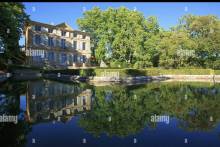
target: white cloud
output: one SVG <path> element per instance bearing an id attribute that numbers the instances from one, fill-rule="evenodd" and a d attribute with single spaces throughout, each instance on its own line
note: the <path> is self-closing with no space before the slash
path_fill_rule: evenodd
<path id="1" fill-rule="evenodd" d="M 138 8 L 134 7 L 134 11 L 138 10 L 136 9 Z"/>
<path id="2" fill-rule="evenodd" d="M 83 12 L 87 11 L 86 10 L 86 7 L 83 7 Z"/>
<path id="3" fill-rule="evenodd" d="M 184 11 L 187 12 L 188 12 L 188 8 L 189 7 L 185 6 Z"/>
<path id="4" fill-rule="evenodd" d="M 36 11 L 36 7 L 34 5 L 32 8 L 32 12 L 35 12 Z"/>

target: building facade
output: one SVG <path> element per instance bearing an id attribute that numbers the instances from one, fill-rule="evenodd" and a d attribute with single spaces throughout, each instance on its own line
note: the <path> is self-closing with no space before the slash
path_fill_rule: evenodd
<path id="1" fill-rule="evenodd" d="M 27 58 L 27 64 L 33 66 L 53 68 L 70 68 L 68 69 L 83 67 L 89 67 L 90 65 L 91 50 L 90 45 L 90 35 L 85 32 L 74 30 L 67 24 L 63 23 L 56 25 L 52 25 L 38 22 L 34 21 L 29 21 L 26 26 L 24 30 L 25 40 L 25 50 Z"/>
<path id="2" fill-rule="evenodd" d="M 26 106 L 25 110 L 27 115 L 27 120 L 30 122 L 39 122 L 55 120 L 59 120 L 59 118 L 62 120 L 68 121 L 69 120 L 74 116 L 80 113 L 83 113 L 87 111 L 91 110 L 92 98 L 93 92 L 92 94 L 92 89 L 90 89 L 84 88 L 79 85 L 75 84 L 75 85 L 64 84 L 57 82 L 46 80 L 42 81 L 37 81 L 32 83 L 28 83 L 27 85 L 27 89 L 26 93 L 20 96 L 20 100 L 22 96 L 25 97 L 26 102 Z"/>

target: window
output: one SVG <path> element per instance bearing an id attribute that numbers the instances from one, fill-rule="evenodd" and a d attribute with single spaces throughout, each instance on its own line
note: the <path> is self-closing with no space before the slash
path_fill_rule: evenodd
<path id="1" fill-rule="evenodd" d="M 76 51 L 77 47 L 77 41 L 73 41 L 73 49 L 75 49 Z"/>
<path id="2" fill-rule="evenodd" d="M 35 31 L 41 31 L 41 26 L 36 25 L 35 27 Z"/>
<path id="3" fill-rule="evenodd" d="M 83 63 L 87 62 L 86 61 L 86 56 L 83 55 Z"/>
<path id="4" fill-rule="evenodd" d="M 82 38 L 85 39 L 86 37 L 86 35 L 83 35 Z"/>
<path id="5" fill-rule="evenodd" d="M 75 31 L 73 34 L 74 37 L 77 37 L 77 33 Z"/>
<path id="6" fill-rule="evenodd" d="M 40 44 L 41 42 L 41 36 L 40 35 L 36 35 L 35 38 L 35 42 L 36 44 Z"/>
<path id="7" fill-rule="evenodd" d="M 74 55 L 73 58 L 73 62 L 77 62 L 77 55 Z"/>
<path id="8" fill-rule="evenodd" d="M 64 50 L 66 48 L 65 45 L 65 39 L 61 39 L 61 46 Z"/>
<path id="9" fill-rule="evenodd" d="M 52 47 L 53 46 L 54 46 L 53 42 L 53 38 L 51 37 L 49 37 L 48 41 L 48 45 Z"/>
<path id="10" fill-rule="evenodd" d="M 32 60 L 35 62 L 41 62 L 42 60 L 41 56 L 32 56 Z"/>
<path id="11" fill-rule="evenodd" d="M 53 29 L 49 28 L 48 31 L 48 33 L 53 33 Z"/>
<path id="12" fill-rule="evenodd" d="M 66 32 L 64 31 L 62 31 L 61 34 L 62 36 L 66 36 Z"/>
<path id="13" fill-rule="evenodd" d="M 49 52 L 48 55 L 48 60 L 50 61 L 54 61 L 54 53 L 53 52 Z"/>
<path id="14" fill-rule="evenodd" d="M 48 58 L 48 54 L 45 50 L 44 54 L 44 58 Z"/>
<path id="15" fill-rule="evenodd" d="M 85 96 L 81 97 L 83 98 L 83 105 L 86 105 L 86 100 Z"/>
<path id="16" fill-rule="evenodd" d="M 61 54 L 61 64 L 66 65 L 67 63 L 67 55 L 65 54 Z"/>
<path id="17" fill-rule="evenodd" d="M 80 62 L 81 62 L 81 56 L 77 56 L 77 61 Z"/>
<path id="18" fill-rule="evenodd" d="M 80 62 L 83 63 L 83 56 L 80 56 Z"/>
<path id="19" fill-rule="evenodd" d="M 56 58 L 56 60 L 55 58 L 56 62 L 60 62 L 60 55 L 61 54 L 57 53 L 55 54 Z"/>
<path id="20" fill-rule="evenodd" d="M 74 98 L 74 106 L 78 105 L 77 104 L 77 98 Z"/>
<path id="21" fill-rule="evenodd" d="M 87 43 L 83 42 L 82 47 L 83 50 L 87 49 L 86 48 L 86 44 Z"/>
<path id="22" fill-rule="evenodd" d="M 72 55 L 69 55 L 69 64 L 71 65 L 73 61 L 73 59 Z"/>

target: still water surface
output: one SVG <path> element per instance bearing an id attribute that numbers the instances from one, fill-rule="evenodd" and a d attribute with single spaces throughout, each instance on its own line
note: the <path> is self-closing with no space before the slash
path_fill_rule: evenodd
<path id="1" fill-rule="evenodd" d="M 10 146 L 43 147 L 71 147 L 75 146 L 116 147 L 181 147 L 220 147 L 220 85 L 217 84 L 213 85 L 209 83 L 182 83 L 178 82 L 166 83 L 150 83 L 141 85 L 125 86 L 121 85 L 103 86 L 92 86 L 87 84 L 77 83 L 64 83 L 46 80 L 26 81 L 8 81 L 0 85 L 0 115 L 19 115 L 19 121 L 17 125 L 10 123 L 0 123 L 0 147 Z M 152 116 L 167 116 L 169 119 L 152 122 Z"/>

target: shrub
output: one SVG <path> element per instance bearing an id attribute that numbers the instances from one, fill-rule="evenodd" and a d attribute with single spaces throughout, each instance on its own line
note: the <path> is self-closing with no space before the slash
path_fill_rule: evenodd
<path id="1" fill-rule="evenodd" d="M 95 74 L 94 69 L 80 69 L 79 71 L 79 75 L 83 77 L 91 76 L 95 76 Z"/>

